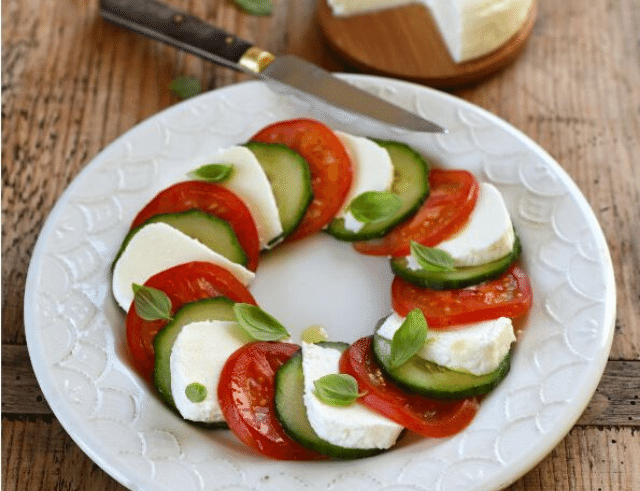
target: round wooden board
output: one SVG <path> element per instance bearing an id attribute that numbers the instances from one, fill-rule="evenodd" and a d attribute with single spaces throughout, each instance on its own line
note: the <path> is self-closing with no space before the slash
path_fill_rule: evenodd
<path id="1" fill-rule="evenodd" d="M 318 0 L 318 15 L 321 27 L 329 45 L 351 64 L 364 71 L 410 80 L 434 87 L 447 88 L 475 82 L 502 68 L 513 60 L 523 47 L 534 25 L 537 13 L 537 0 L 533 2 L 524 25 L 509 41 L 496 50 L 483 57 L 461 63 L 455 63 L 449 53 L 429 11 L 424 5 L 414 4 L 376 12 L 346 17 L 334 17 L 326 0 Z"/>

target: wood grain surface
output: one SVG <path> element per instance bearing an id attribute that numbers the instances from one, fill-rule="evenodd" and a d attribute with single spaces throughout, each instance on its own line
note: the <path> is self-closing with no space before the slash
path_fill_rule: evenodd
<path id="1" fill-rule="evenodd" d="M 178 101 L 168 88 L 171 81 L 182 74 L 196 77 L 206 91 L 243 80 L 242 76 L 107 24 L 97 14 L 97 0 L 2 0 L 2 482 L 2 490 L 117 490 L 124 489 L 87 458 L 62 429 L 43 398 L 33 374 L 25 344 L 23 305 L 26 274 L 33 247 L 44 221 L 66 186 L 103 147 L 139 122 Z M 636 0 L 539 0 L 537 21 L 522 52 L 513 63 L 479 84 L 455 90 L 454 94 L 496 114 L 539 143 L 570 175 L 587 198 L 603 228 L 612 258 L 617 284 L 617 319 L 610 359 L 603 378 L 589 406 L 566 438 L 538 465 L 508 490 L 640 490 L 640 85 L 640 3 Z M 171 4 L 217 24 L 277 54 L 294 53 L 331 70 L 355 71 L 326 46 L 318 25 L 315 0 L 276 0 L 273 16 L 256 18 L 240 11 L 228 0 L 167 0 Z"/>

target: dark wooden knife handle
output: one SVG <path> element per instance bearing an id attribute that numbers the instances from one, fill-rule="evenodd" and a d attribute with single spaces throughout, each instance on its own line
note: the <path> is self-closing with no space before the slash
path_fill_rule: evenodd
<path id="1" fill-rule="evenodd" d="M 104 18 L 111 22 L 214 62 L 238 70 L 243 69 L 236 64 L 245 52 L 252 47 L 250 43 L 231 34 L 194 16 L 153 0 L 100 0 L 100 9 Z"/>

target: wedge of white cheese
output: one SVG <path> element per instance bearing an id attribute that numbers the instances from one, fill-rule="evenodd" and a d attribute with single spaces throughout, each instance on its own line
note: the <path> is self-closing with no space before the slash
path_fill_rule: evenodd
<path id="1" fill-rule="evenodd" d="M 240 264 L 232 262 L 223 256 L 213 251 L 198 241 L 165 223 L 157 222 L 145 225 L 133 236 L 114 265 L 112 277 L 112 291 L 117 302 L 123 310 L 128 310 L 134 297 L 132 286 L 133 282 L 141 285 L 152 276 L 164 270 L 180 264 L 195 261 L 204 261 L 216 264 L 230 271 L 240 282 L 246 286 L 254 279 L 255 274 Z"/>
<path id="2" fill-rule="evenodd" d="M 252 340 L 252 339 L 237 322 L 231 321 L 210 320 L 194 322 L 184 326 L 174 341 L 170 357 L 171 387 L 172 397 L 179 412 L 187 420 L 202 422 L 222 422 L 224 418 L 218 401 L 217 392 L 221 371 L 228 357 L 239 348 Z M 203 389 L 204 397 L 201 401 L 189 399 L 187 388 L 192 384 L 199 384 Z"/>
<path id="3" fill-rule="evenodd" d="M 314 381 L 326 375 L 339 372 L 339 360 L 342 353 L 338 349 L 302 342 L 302 360 L 304 383 L 304 394 L 303 398 L 309 421 L 313 429 L 320 438 L 332 444 L 347 448 L 368 449 L 377 448 L 384 449 L 393 446 L 401 432 L 403 427 L 366 407 L 357 403 L 344 407 L 332 406 L 321 401 L 314 393 Z"/>
<path id="4" fill-rule="evenodd" d="M 351 158 L 353 174 L 352 184 L 342 207 L 336 214 L 336 218 L 345 217 L 345 227 L 352 232 L 358 232 L 365 224 L 357 220 L 347 209 L 354 198 L 367 191 L 386 191 L 390 189 L 394 178 L 394 168 L 388 151 L 369 138 L 356 136 L 336 130 L 335 133 L 343 144 Z"/>
<path id="5" fill-rule="evenodd" d="M 491 183 L 480 183 L 478 198 L 475 206 L 466 223 L 458 232 L 448 239 L 434 246 L 450 254 L 454 261 L 454 266 L 459 267 L 475 266 L 487 263 L 503 257 L 512 252 L 515 242 L 515 235 L 509 212 L 499 191 Z M 411 254 L 407 259 L 407 264 L 410 269 L 418 270 L 422 268 Z"/>
<path id="6" fill-rule="evenodd" d="M 486 55 L 500 47 L 520 30 L 527 19 L 533 0 L 327 0 L 335 16 L 345 16 L 385 9 L 415 3 L 421 3 L 430 11 L 453 60 L 458 63 L 463 62 Z"/>
<path id="7" fill-rule="evenodd" d="M 255 222 L 258 233 L 261 249 L 266 249 L 272 241 L 281 235 L 283 231 L 273 190 L 265 172 L 253 152 L 243 146 L 232 146 L 209 158 L 200 161 L 198 167 L 209 163 L 224 164 L 233 166 L 230 177 L 219 184 L 236 193 L 247 206 Z"/>
<path id="8" fill-rule="evenodd" d="M 429 329 L 426 341 L 420 350 L 416 353 L 419 357 L 450 369 L 469 372 L 475 375 L 483 375 L 493 372 L 508 353 L 512 343 L 516 340 L 511 319 L 503 317 L 492 320 L 458 326 L 452 326 L 446 329 Z M 404 318 L 394 313 L 388 317 L 380 327 L 377 334 L 389 340 L 393 339 L 393 335 L 402 325 Z"/>

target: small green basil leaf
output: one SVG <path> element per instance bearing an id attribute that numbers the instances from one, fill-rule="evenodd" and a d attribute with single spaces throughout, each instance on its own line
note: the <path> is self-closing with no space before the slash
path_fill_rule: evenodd
<path id="1" fill-rule="evenodd" d="M 185 394 L 190 401 L 196 403 L 202 402 L 206 398 L 207 394 L 207 390 L 205 386 L 199 383 L 195 382 L 188 385 L 185 389 Z"/>
<path id="2" fill-rule="evenodd" d="M 245 303 L 236 303 L 233 308 L 236 318 L 239 323 L 252 338 L 261 341 L 275 341 L 284 339 L 291 336 L 286 329 L 280 322 L 257 306 Z"/>
<path id="3" fill-rule="evenodd" d="M 150 321 L 159 320 L 171 320 L 171 301 L 167 295 L 162 291 L 154 288 L 139 285 L 134 283 L 132 287 L 134 294 L 134 305 L 137 313 L 140 318 Z"/>
<path id="4" fill-rule="evenodd" d="M 270 15 L 273 10 L 273 4 L 271 0 L 234 0 L 235 3 L 241 8 L 248 13 L 254 15 Z"/>
<path id="5" fill-rule="evenodd" d="M 455 270 L 454 261 L 453 257 L 445 251 L 440 249 L 428 247 L 411 240 L 410 246 L 411 254 L 423 269 L 429 271 L 451 271 Z"/>
<path id="6" fill-rule="evenodd" d="M 358 384 L 353 376 L 346 374 L 329 374 L 314 381 L 314 385 L 315 389 L 314 393 L 318 399 L 327 404 L 334 406 L 347 406 L 353 403 L 356 399 L 365 393 L 358 393 Z"/>
<path id="7" fill-rule="evenodd" d="M 200 82 L 197 78 L 190 76 L 181 76 L 176 78 L 170 83 L 169 88 L 176 96 L 182 99 L 187 99 L 199 94 L 201 91 L 201 86 Z"/>
<path id="8" fill-rule="evenodd" d="M 401 208 L 402 204 L 402 200 L 398 195 L 391 192 L 383 191 L 366 191 L 353 199 L 349 206 L 349 210 L 355 219 L 361 222 L 366 223 L 382 220 L 391 216 Z"/>
<path id="9" fill-rule="evenodd" d="M 233 165 L 229 164 L 217 164 L 213 163 L 204 165 L 188 173 L 189 176 L 195 179 L 203 180 L 209 182 L 222 182 L 226 180 L 231 176 L 233 169 Z"/>
<path id="10" fill-rule="evenodd" d="M 392 369 L 400 366 L 410 359 L 413 355 L 419 351 L 424 344 L 427 336 L 428 329 L 426 320 L 421 310 L 416 308 L 409 312 L 400 328 L 395 332 L 392 340 L 390 353 L 389 364 Z"/>

